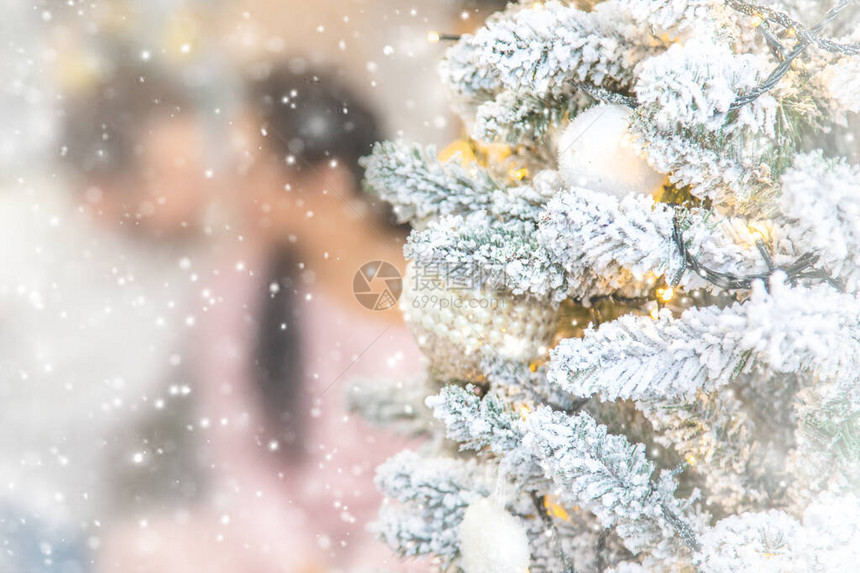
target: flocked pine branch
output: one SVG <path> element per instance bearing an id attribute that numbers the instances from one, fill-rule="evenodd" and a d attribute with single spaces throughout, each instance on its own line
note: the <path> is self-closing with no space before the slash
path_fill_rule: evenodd
<path id="1" fill-rule="evenodd" d="M 471 391 L 472 387 L 465 389 L 455 385 L 448 385 L 438 395 L 428 397 L 425 404 L 433 410 L 434 416 L 445 424 L 447 438 L 461 444 L 461 449 L 488 450 L 498 456 L 502 468 L 505 473 L 516 477 L 520 483 L 528 484 L 543 477 L 543 473 L 529 452 L 521 447 L 524 432 L 518 422 L 519 414 L 515 413 L 506 402 L 501 400 L 493 394 L 489 394 L 482 399 Z"/>
<path id="2" fill-rule="evenodd" d="M 606 80 L 623 86 L 622 77 L 630 78 L 630 72 L 624 63 L 636 63 L 625 60 L 627 45 L 616 43 L 613 53 L 600 49 L 601 42 L 606 40 L 595 18 L 573 6 L 551 1 L 542 6 L 540 10 L 530 10 L 524 7 L 511 5 L 506 14 L 497 18 L 471 37 L 464 38 L 461 43 L 469 46 L 470 57 L 462 59 L 463 47 L 453 53 L 469 67 L 484 71 L 483 75 L 489 76 L 505 89 L 522 93 L 545 94 L 554 86 L 561 86 L 574 79 L 596 83 Z M 450 84 L 456 93 L 473 93 L 481 89 L 471 83 L 476 77 L 460 73 L 459 82 Z M 514 53 L 520 57 L 511 58 Z"/>
<path id="3" fill-rule="evenodd" d="M 760 483 L 762 474 L 770 468 L 762 463 L 761 454 L 762 446 L 755 441 L 757 427 L 732 389 L 721 389 L 713 392 L 700 392 L 693 400 L 676 403 L 639 402 L 638 406 L 652 424 L 655 441 L 663 447 L 674 451 L 691 466 L 689 472 L 699 479 L 695 482 L 701 485 L 705 497 L 718 500 L 721 511 L 743 511 L 768 501 L 768 492 Z"/>
<path id="4" fill-rule="evenodd" d="M 607 559 L 612 563 L 627 552 L 616 536 L 611 536 L 591 513 L 578 511 L 571 515 L 555 503 L 555 511 L 564 516 L 562 522 L 554 522 L 551 515 L 535 519 L 535 508 L 541 513 L 546 512 L 546 493 L 552 486 L 545 478 L 533 452 L 522 447 L 524 432 L 522 417 L 527 410 L 514 411 L 509 404 L 491 393 L 481 399 L 469 388 L 451 385 L 442 389 L 439 395 L 428 397 L 427 403 L 446 427 L 448 438 L 460 443 L 462 449 L 470 449 L 493 454 L 498 461 L 501 475 L 496 479 L 512 483 L 522 495 L 516 501 L 517 511 L 527 523 L 531 540 L 532 556 L 531 570 L 552 572 L 569 571 L 571 562 L 581 564 Z M 530 500 L 523 506 L 523 499 Z"/>
<path id="5" fill-rule="evenodd" d="M 539 404 L 549 405 L 552 409 L 572 413 L 584 410 L 612 433 L 625 435 L 634 442 L 642 442 L 650 449 L 655 445 L 652 427 L 646 418 L 637 410 L 632 402 L 602 402 L 598 400 L 577 397 L 547 379 L 547 366 L 543 364 L 523 364 L 501 359 L 490 351 L 480 365 L 491 392 L 495 391 L 504 395 L 509 402 L 519 404 L 522 412 L 529 411 Z M 659 465 L 663 467 L 676 467 L 683 458 L 684 454 L 679 458 L 661 459 Z M 666 444 L 667 449 L 672 449 L 672 444 Z"/>
<path id="6" fill-rule="evenodd" d="M 583 401 L 572 397 L 570 393 L 549 382 L 546 376 L 546 365 L 527 364 L 503 359 L 490 351 L 481 364 L 481 369 L 491 389 L 504 389 L 509 400 L 524 403 L 537 403 L 546 404 L 556 409 L 568 411 L 572 411 L 580 407 Z"/>
<path id="7" fill-rule="evenodd" d="M 779 169 L 789 163 L 796 144 L 791 138 L 793 130 L 781 129 L 780 123 L 788 118 L 790 108 L 781 105 L 772 94 L 765 95 L 735 111 L 732 106 L 738 95 L 755 88 L 760 82 L 768 64 L 763 58 L 747 54 L 734 54 L 728 46 L 702 41 L 690 41 L 685 44 L 675 44 L 664 53 L 643 63 L 636 86 L 639 104 L 632 125 L 632 131 L 639 140 L 649 161 L 658 171 L 670 174 L 670 180 L 679 187 L 688 187 L 695 196 L 716 202 L 724 209 L 749 210 L 749 205 L 762 201 L 761 195 L 772 196 Z M 795 112 L 790 118 L 794 124 L 805 120 Z M 782 86 L 781 96 L 788 97 L 791 85 Z"/>
<path id="8" fill-rule="evenodd" d="M 607 0 L 586 11 L 571 3 L 551 2 L 509 6 L 508 10 L 493 17 L 488 26 L 474 36 L 467 35 L 450 50 L 441 67 L 443 79 L 460 98 L 455 101 L 469 126 L 476 118 L 473 134 L 477 139 L 491 141 L 526 142 L 542 135 L 549 124 L 556 123 L 583 105 L 583 94 L 598 100 L 625 105 L 635 105 L 634 88 L 638 63 L 665 50 L 668 46 L 691 37 L 718 40 L 728 45 L 739 42 L 737 16 L 718 0 L 697 0 L 660 4 L 645 0 L 623 1 Z M 464 98 L 472 105 L 462 106 Z"/>
<path id="9" fill-rule="evenodd" d="M 484 209 L 489 206 L 492 192 L 500 188 L 487 173 L 476 165 L 467 168 L 460 164 L 461 157 L 454 157 L 451 161 L 443 162 L 438 160 L 435 148 L 401 142 L 384 142 L 375 144 L 372 154 L 359 162 L 365 169 L 365 185 L 392 205 L 399 223 L 409 222 L 421 226 L 430 218 Z"/>
<path id="10" fill-rule="evenodd" d="M 421 265 L 445 265 L 449 269 L 466 270 L 481 278 L 486 287 L 558 301 L 571 297 L 582 299 L 618 293 L 630 296 L 640 296 L 650 290 L 659 277 L 676 286 L 718 288 L 687 268 L 674 236 L 674 218 L 681 217 L 685 250 L 710 270 L 739 276 L 752 275 L 765 276 L 771 269 L 756 244 L 762 233 L 745 218 L 719 216 L 699 207 L 681 211 L 643 195 L 630 195 L 621 200 L 607 194 L 578 187 L 566 188 L 555 179 L 553 172 L 541 172 L 533 187 L 525 186 L 497 193 L 488 211 L 475 212 L 467 216 L 442 218 L 410 236 L 405 254 Z M 776 228 L 769 238 L 771 263 L 780 268 L 795 263 L 797 247 Z M 554 191 L 554 197 L 541 209 L 541 199 Z M 530 193 L 525 201 L 515 193 Z"/>
<path id="11" fill-rule="evenodd" d="M 823 497 L 807 508 L 801 522 L 784 512 L 775 510 L 759 513 L 746 513 L 725 518 L 702 536 L 702 549 L 698 557 L 698 568 L 705 573 L 715 573 L 729 571 L 805 571 L 819 573 L 854 570 L 860 556 L 860 546 L 855 542 L 860 530 L 860 502 L 855 495 Z"/>
<path id="12" fill-rule="evenodd" d="M 499 142 L 515 145 L 520 143 L 533 145 L 539 142 L 552 126 L 557 125 L 566 117 L 585 107 L 585 102 L 572 91 L 542 96 L 530 94 L 524 94 L 514 91 L 503 91 L 492 100 L 481 104 L 476 110 L 472 136 L 477 140 L 489 142 Z"/>
<path id="13" fill-rule="evenodd" d="M 603 528 L 599 521 L 589 512 L 574 509 L 569 513 L 554 501 L 549 501 L 551 510 L 546 508 L 547 501 L 555 498 L 537 498 L 537 507 L 533 504 L 530 515 L 537 511 L 544 514 L 545 519 L 528 519 L 530 542 L 532 556 L 529 571 L 535 573 L 572 573 L 598 571 L 605 569 L 607 564 L 616 563 L 632 557 L 631 552 L 625 548 L 619 537 L 610 531 Z"/>
<path id="14" fill-rule="evenodd" d="M 388 498 L 380 511 L 379 521 L 372 526 L 379 537 L 401 556 L 408 557 L 438 556 L 450 562 L 457 556 L 459 549 L 458 529 L 467 505 L 479 495 L 487 495 L 488 489 L 474 463 L 451 458 L 422 456 L 410 450 L 405 450 L 387 461 L 377 469 L 375 481 L 377 488 Z"/>
<path id="15" fill-rule="evenodd" d="M 755 246 L 758 235 L 746 219 L 722 217 L 699 208 L 681 211 L 643 195 L 629 195 L 620 201 L 613 196 L 579 187 L 561 191 L 548 203 L 538 231 L 538 241 L 545 248 L 547 260 L 565 269 L 567 284 L 573 286 L 567 294 L 581 298 L 631 289 L 637 285 L 651 286 L 648 281 L 663 276 L 668 283 L 689 288 L 714 287 L 693 272 L 689 272 L 673 235 L 673 223 L 676 216 L 683 218 L 683 240 L 686 248 L 701 264 L 717 272 L 727 272 L 740 275 L 766 273 L 768 269 L 767 262 Z M 785 241 L 774 241 L 771 257 L 775 265 L 784 265 L 793 262 L 794 246 Z"/>
<path id="16" fill-rule="evenodd" d="M 462 449 L 480 450 L 486 447 L 502 452 L 513 447 L 521 437 L 518 429 L 514 427 L 514 417 L 503 402 L 491 394 L 484 399 L 474 393 L 474 387 L 470 386 L 465 389 L 455 385 L 450 385 L 443 388 L 438 395 L 428 397 L 425 402 L 434 412 L 434 416 L 444 423 L 447 437 L 461 444 Z"/>
<path id="17" fill-rule="evenodd" d="M 813 81 L 820 85 L 829 97 L 827 103 L 831 112 L 838 117 L 846 112 L 860 113 L 860 99 L 855 95 L 860 92 L 860 61 L 855 57 L 843 57 L 822 65 L 822 71 L 813 77 Z"/>
<path id="18" fill-rule="evenodd" d="M 624 398 L 643 400 L 680 398 L 692 399 L 699 390 L 709 391 L 730 383 L 741 372 L 755 364 L 776 372 L 809 372 L 825 379 L 843 380 L 855 376 L 860 363 L 860 303 L 852 296 L 839 293 L 830 286 L 790 287 L 777 274 L 771 282 L 769 293 L 762 282 L 754 283 L 750 299 L 723 309 L 714 307 L 690 308 L 677 319 L 664 312 L 659 319 L 628 315 L 586 332 L 585 338 L 563 340 L 551 353 L 548 377 L 580 397 L 596 395 L 605 400 Z"/>
<path id="19" fill-rule="evenodd" d="M 661 205 L 651 210 L 653 199 L 643 196 L 629 196 L 619 203 L 618 199 L 610 195 L 581 188 L 573 188 L 559 192 L 548 204 L 538 232 L 538 240 L 545 248 L 551 260 L 566 270 L 568 283 L 575 289 L 571 294 L 579 298 L 586 298 L 593 294 L 603 294 L 622 289 L 634 281 L 644 282 L 649 272 L 655 277 L 665 273 L 674 276 L 680 274 L 684 264 L 677 249 L 668 239 L 672 232 L 672 208 Z"/>
<path id="20" fill-rule="evenodd" d="M 500 87 L 523 94 L 543 95 L 560 87 L 581 82 L 618 91 L 630 90 L 634 82 L 636 65 L 642 60 L 663 50 L 672 42 L 690 35 L 718 37 L 717 31 L 727 32 L 727 18 L 719 2 L 702 0 L 656 6 L 646 0 L 622 1 L 610 0 L 599 3 L 591 11 L 584 11 L 575 6 L 552 0 L 538 6 L 512 5 L 473 36 L 468 36 L 449 52 L 444 77 L 456 93 L 469 94 L 494 91 Z M 479 73 L 451 73 L 462 67 Z"/>
<path id="21" fill-rule="evenodd" d="M 535 238 L 537 223 L 532 221 L 515 219 L 505 221 L 487 212 L 476 212 L 464 217 L 448 217 L 432 222 L 426 230 L 411 233 L 404 253 L 419 265 L 444 265 L 451 273 L 459 269 L 479 278 L 487 289 L 507 290 L 515 294 L 533 295 L 537 298 L 561 300 L 565 298 L 569 289 L 563 268 L 551 261 Z"/>
<path id="22" fill-rule="evenodd" d="M 423 228 L 429 220 L 452 215 L 464 215 L 476 212 L 486 212 L 504 221 L 510 219 L 536 221 L 547 198 L 547 187 L 523 185 L 506 186 L 495 181 L 488 171 L 475 162 L 464 165 L 461 157 L 456 156 L 446 161 L 439 160 L 433 147 L 401 142 L 383 142 L 375 145 L 372 154 L 362 159 L 361 163 L 366 169 L 365 185 L 392 205 L 399 222 L 410 222 L 414 227 Z"/>
<path id="23" fill-rule="evenodd" d="M 467 390 L 456 386 L 447 386 L 438 396 L 427 398 L 427 403 L 447 428 L 447 436 L 471 449 L 489 449 L 499 458 L 504 472 L 528 487 L 548 487 L 542 477 L 552 481 L 553 493 L 570 505 L 578 504 L 588 509 L 608 528 L 615 528 L 630 550 L 636 552 L 653 543 L 661 545 L 667 556 L 676 554 L 684 544 L 695 548 L 696 526 L 684 515 L 686 506 L 674 498 L 675 480 L 665 472 L 655 484 L 651 482 L 654 466 L 645 456 L 643 447 L 629 444 L 625 438 L 608 434 L 605 427 L 597 425 L 588 414 L 582 413 L 572 416 L 543 407 L 524 416 L 490 393 L 482 399 Z"/>
<path id="24" fill-rule="evenodd" d="M 477 46 L 473 35 L 467 34 L 446 51 L 445 58 L 440 61 L 439 70 L 442 81 L 459 97 L 468 101 L 477 101 L 490 99 L 494 93 L 500 89 L 500 84 L 493 71 L 475 65 Z"/>
<path id="25" fill-rule="evenodd" d="M 805 389 L 800 393 L 796 410 L 797 425 L 795 430 L 796 442 L 791 468 L 794 479 L 790 485 L 792 507 L 801 508 L 812 498 L 824 492 L 860 492 L 860 389 L 853 383 L 848 385 L 828 384 Z"/>
<path id="26" fill-rule="evenodd" d="M 429 432 L 431 418 L 423 402 L 424 398 L 430 391 L 431 386 L 423 375 L 403 380 L 379 379 L 362 379 L 358 378 L 351 380 L 346 393 L 346 406 L 349 412 L 357 414 L 370 423 L 382 427 L 387 427 L 406 434 L 421 434 Z"/>
<path id="27" fill-rule="evenodd" d="M 527 416 L 523 445 L 537 456 L 546 476 L 552 480 L 556 488 L 555 492 L 563 502 L 581 504 L 594 513 L 605 527 L 615 528 L 631 551 L 636 552 L 662 546 L 668 557 L 677 553 L 679 545 L 685 544 L 693 549 L 697 548 L 697 524 L 685 515 L 685 507 L 674 496 L 676 484 L 674 479 L 665 471 L 656 483 L 652 482 L 654 467 L 645 454 L 644 447 L 629 443 L 624 437 L 611 435 L 584 412 L 572 416 L 544 407 Z"/>
<path id="28" fill-rule="evenodd" d="M 732 118 L 727 117 L 737 95 L 755 87 L 761 80 L 762 58 L 751 54 L 736 54 L 726 45 L 700 40 L 691 40 L 683 44 L 674 44 L 664 53 L 650 59 L 642 65 L 636 85 L 637 100 L 641 107 L 654 107 L 650 119 L 658 129 L 666 131 L 680 128 L 689 129 L 701 128 L 713 132 L 719 131 L 725 134 L 731 134 L 747 127 L 753 132 L 772 130 L 776 101 L 772 96 L 758 98 L 753 104 L 744 107 Z"/>
<path id="29" fill-rule="evenodd" d="M 801 250 L 818 254 L 820 266 L 842 281 L 848 292 L 856 292 L 860 286 L 860 182 L 860 167 L 835 160 L 827 159 L 820 153 L 810 153 L 798 156 L 793 166 L 783 175 L 779 209 L 786 222 L 783 226 L 789 239 Z"/>

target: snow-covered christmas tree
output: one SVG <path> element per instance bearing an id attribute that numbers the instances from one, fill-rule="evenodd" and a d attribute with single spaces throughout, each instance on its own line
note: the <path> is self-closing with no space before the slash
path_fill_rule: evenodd
<path id="1" fill-rule="evenodd" d="M 381 143 L 365 161 L 368 188 L 392 204 L 397 218 L 414 226 L 405 252 L 410 262 L 400 306 L 431 366 L 420 385 L 361 395 L 354 407 L 376 420 L 434 436 L 419 450 L 402 452 L 378 469 L 377 484 L 387 498 L 376 527 L 381 538 L 402 556 L 429 559 L 439 570 L 471 573 L 689 571 L 856 571 L 860 562 L 860 169 L 856 163 L 856 115 L 860 108 L 860 12 L 850 0 L 768 0 L 756 5 L 742 0 L 555 1 L 511 4 L 476 33 L 454 40 L 440 67 L 469 135 L 442 151 L 406 142 Z"/>

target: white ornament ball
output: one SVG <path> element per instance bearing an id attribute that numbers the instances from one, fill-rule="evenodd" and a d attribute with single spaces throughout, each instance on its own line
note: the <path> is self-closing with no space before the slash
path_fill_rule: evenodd
<path id="1" fill-rule="evenodd" d="M 442 377 L 472 380 L 480 376 L 481 350 L 488 346 L 492 348 L 492 354 L 508 360 L 526 362 L 542 357 L 546 352 L 556 330 L 558 319 L 557 311 L 551 306 L 508 294 L 488 291 L 472 287 L 461 279 L 456 280 L 443 269 L 425 269 L 410 262 L 405 273 L 400 306 L 406 323 L 421 350 L 429 359 L 434 370 Z"/>
<path id="2" fill-rule="evenodd" d="M 529 565 L 530 555 L 527 533 L 520 520 L 489 499 L 482 497 L 471 503 L 466 510 L 460 528 L 460 541 L 461 567 L 465 573 L 527 573 Z"/>
<path id="3" fill-rule="evenodd" d="M 655 171 L 638 152 L 628 129 L 632 109 L 619 105 L 603 104 L 591 108 L 579 114 L 562 133 L 557 142 L 558 170 L 563 181 L 569 185 L 583 187 L 613 195 L 619 198 L 635 193 L 650 195 L 659 190 L 665 182 L 666 176 Z"/>

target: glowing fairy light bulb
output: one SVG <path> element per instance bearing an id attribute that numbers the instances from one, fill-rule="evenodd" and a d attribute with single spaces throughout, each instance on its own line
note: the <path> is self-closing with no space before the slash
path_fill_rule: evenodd
<path id="1" fill-rule="evenodd" d="M 564 521 L 570 522 L 571 520 L 569 513 L 558 503 L 554 496 L 546 496 L 544 499 L 544 505 L 547 515 L 558 518 Z"/>
<path id="2" fill-rule="evenodd" d="M 531 408 L 526 404 L 519 404 L 516 408 L 517 413 L 520 415 L 521 419 L 526 420 L 531 412 Z"/>
<path id="3" fill-rule="evenodd" d="M 439 32 L 434 31 L 430 31 L 427 35 L 428 42 L 433 43 L 437 43 L 440 41 L 441 37 Z"/>
<path id="4" fill-rule="evenodd" d="M 672 287 L 668 287 L 664 289 L 658 289 L 657 292 L 658 297 L 664 302 L 668 302 L 674 297 L 675 293 L 674 289 Z"/>
<path id="5" fill-rule="evenodd" d="M 766 240 L 770 235 L 770 229 L 766 223 L 757 221 L 753 221 L 748 224 L 748 230 L 755 240 Z"/>
<path id="6" fill-rule="evenodd" d="M 764 22 L 764 18 L 760 15 L 754 15 L 751 19 L 751 25 L 754 27 L 758 27 Z"/>
<path id="7" fill-rule="evenodd" d="M 508 173 L 509 179 L 517 181 L 521 181 L 526 178 L 529 174 L 529 170 L 526 168 L 522 168 L 518 169 L 511 169 Z"/>

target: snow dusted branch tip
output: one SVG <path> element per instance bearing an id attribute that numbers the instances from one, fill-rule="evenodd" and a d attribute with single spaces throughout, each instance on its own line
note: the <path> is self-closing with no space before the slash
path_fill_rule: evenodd
<path id="1" fill-rule="evenodd" d="M 808 507 L 801 523 L 783 511 L 773 510 L 760 513 L 747 513 L 728 517 L 720 521 L 702 537 L 702 549 L 697 559 L 700 570 L 706 573 L 715 573 L 729 571 L 799 571 L 822 572 L 855 570 L 860 558 L 860 546 L 856 542 L 860 529 L 860 503 L 855 495 L 840 496 L 823 496 Z"/>
<path id="2" fill-rule="evenodd" d="M 669 473 L 663 473 L 656 483 L 651 481 L 655 466 L 646 458 L 643 446 L 630 444 L 624 437 L 611 434 L 584 412 L 572 415 L 542 407 L 531 413 L 517 415 L 507 404 L 491 393 L 482 399 L 469 390 L 453 385 L 445 388 L 439 395 L 427 398 L 427 403 L 434 411 L 434 415 L 445 423 L 448 437 L 471 449 L 490 449 L 500 460 L 502 472 L 517 478 L 517 482 L 546 492 L 548 487 L 566 503 L 582 505 L 594 514 L 606 528 L 615 528 L 632 552 L 659 545 L 667 556 L 683 552 L 682 546 L 695 547 L 696 525 L 684 515 L 687 506 L 674 498 L 675 482 Z"/>
<path id="3" fill-rule="evenodd" d="M 595 514 L 605 528 L 614 527 L 632 552 L 663 546 L 663 550 L 676 553 L 683 544 L 694 549 L 698 547 L 697 534 L 698 525 L 684 516 L 685 506 L 674 497 L 676 482 L 665 471 L 657 483 L 651 482 L 655 467 L 647 458 L 642 444 L 630 444 L 625 437 L 608 434 L 606 426 L 598 425 L 588 414 L 581 412 L 573 416 L 544 407 L 529 415 L 525 422 L 526 430 L 522 445 L 534 452 L 547 478 L 552 479 L 561 500 L 573 504 L 582 504 Z"/>
<path id="4" fill-rule="evenodd" d="M 476 165 L 465 168 L 456 157 L 446 162 L 439 161 L 434 147 L 402 142 L 382 142 L 375 145 L 371 154 L 359 161 L 365 169 L 365 185 L 392 206 L 399 223 L 410 222 L 422 227 L 430 218 L 474 211 L 487 208 L 493 191 L 499 188 L 489 175 Z"/>
<path id="5" fill-rule="evenodd" d="M 458 529 L 468 504 L 479 495 L 487 495 L 489 491 L 474 464 L 451 458 L 422 456 L 410 450 L 404 450 L 387 461 L 377 469 L 375 481 L 378 490 L 388 498 L 380 511 L 379 521 L 372 526 L 379 538 L 403 557 L 440 556 L 450 561 L 455 558 L 459 551 Z"/>
<path id="6" fill-rule="evenodd" d="M 782 176 L 782 191 L 779 201 L 779 209 L 786 222 L 784 226 L 786 234 L 798 250 L 815 253 L 819 256 L 818 264 L 844 283 L 848 292 L 856 292 L 860 286 L 860 204 L 860 167 L 843 162 L 825 158 L 820 151 L 797 156 L 793 166 Z"/>
<path id="7" fill-rule="evenodd" d="M 586 332 L 584 339 L 565 339 L 551 353 L 548 378 L 581 398 L 597 394 L 602 400 L 628 399 L 653 400 L 676 398 L 692 399 L 699 389 L 707 391 L 729 384 L 741 372 L 755 364 L 783 373 L 806 371 L 825 379 L 846 380 L 856 375 L 860 364 L 860 303 L 855 297 L 840 293 L 828 285 L 789 287 L 775 274 L 768 291 L 760 280 L 754 284 L 749 300 L 721 309 L 716 307 L 690 308 L 677 319 L 664 312 L 657 321 L 648 317 L 628 315 Z"/>

